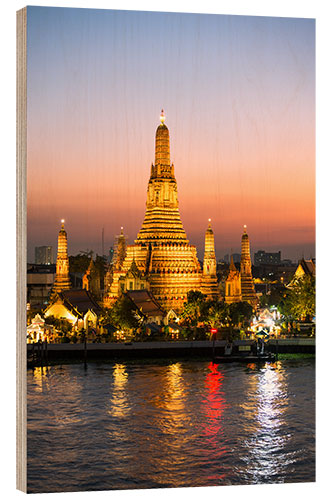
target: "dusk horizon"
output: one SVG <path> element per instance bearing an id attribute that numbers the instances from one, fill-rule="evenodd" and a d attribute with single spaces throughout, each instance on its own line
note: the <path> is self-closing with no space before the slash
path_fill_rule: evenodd
<path id="1" fill-rule="evenodd" d="M 167 125 L 170 131 L 170 150 L 178 185 L 180 214 L 189 241 L 196 246 L 199 258 L 203 255 L 205 230 L 210 217 L 215 235 L 216 255 L 219 260 L 232 251 L 239 254 L 243 225 L 247 224 L 252 253 L 260 249 L 282 252 L 282 258 L 294 260 L 315 257 L 315 83 L 314 20 L 218 15 L 207 15 L 28 7 L 28 48 L 28 261 L 34 261 L 34 246 L 51 245 L 55 254 L 60 220 L 65 219 L 70 255 L 89 250 L 102 254 L 102 231 L 104 227 L 104 252 L 109 250 L 122 225 L 130 243 L 136 238 L 144 218 L 147 185 L 154 156 L 154 139 L 161 107 L 165 110 Z"/>

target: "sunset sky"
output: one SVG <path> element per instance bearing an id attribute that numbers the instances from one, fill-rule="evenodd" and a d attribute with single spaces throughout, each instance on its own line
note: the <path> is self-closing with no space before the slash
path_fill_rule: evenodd
<path id="1" fill-rule="evenodd" d="M 247 224 L 252 250 L 282 251 L 282 258 L 315 257 L 315 20 L 213 15 L 172 14 L 126 11 L 28 7 L 28 262 L 34 261 L 34 246 L 53 245 L 55 254 L 61 218 L 65 218 L 70 254 L 89 249 L 102 254 L 101 235 L 104 226 L 105 250 L 112 245 L 122 225 L 130 243 L 135 239 L 144 217 L 147 185 L 154 156 L 154 138 L 161 108 L 165 110 L 171 143 L 171 160 L 175 165 L 181 216 L 189 241 L 196 245 L 199 257 L 203 254 L 204 236 L 208 218 L 212 218 L 217 258 L 231 251 L 239 253 L 243 225 Z"/>

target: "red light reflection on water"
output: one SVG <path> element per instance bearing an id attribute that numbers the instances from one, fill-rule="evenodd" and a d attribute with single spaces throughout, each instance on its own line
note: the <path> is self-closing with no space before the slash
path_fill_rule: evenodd
<path id="1" fill-rule="evenodd" d="M 207 457 L 207 462 L 216 464 L 207 478 L 210 484 L 221 484 L 224 480 L 226 476 L 226 472 L 223 459 L 228 450 L 228 448 L 224 441 L 224 434 L 223 415 L 227 405 L 224 392 L 221 389 L 223 385 L 224 378 L 224 374 L 219 371 L 219 365 L 212 362 L 208 365 L 209 371 L 205 379 L 205 392 L 206 396 L 203 402 L 204 404 L 203 411 L 206 418 L 203 433 L 207 441 L 203 446 L 203 452 Z"/>
<path id="2" fill-rule="evenodd" d="M 211 362 L 208 366 L 210 372 L 206 375 L 205 385 L 208 390 L 205 402 L 205 414 L 207 418 L 207 424 L 205 428 L 205 432 L 206 436 L 213 436 L 224 434 L 223 423 L 223 413 L 227 406 L 224 394 L 221 390 L 222 383 L 224 379 L 224 375 L 218 370 L 218 365 Z"/>

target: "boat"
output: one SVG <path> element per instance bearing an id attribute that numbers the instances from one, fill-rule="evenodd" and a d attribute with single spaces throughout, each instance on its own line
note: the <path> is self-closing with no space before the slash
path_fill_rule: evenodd
<path id="1" fill-rule="evenodd" d="M 247 355 L 227 355 L 217 356 L 213 357 L 213 363 L 223 363 L 238 362 L 253 363 L 257 363 L 274 362 L 276 359 L 276 355 L 273 353 L 265 353 L 263 354 L 255 355 L 251 354 Z"/>

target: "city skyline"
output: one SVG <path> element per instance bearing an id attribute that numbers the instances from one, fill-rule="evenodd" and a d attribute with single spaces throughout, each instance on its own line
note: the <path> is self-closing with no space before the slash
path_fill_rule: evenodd
<path id="1" fill-rule="evenodd" d="M 55 248 L 61 218 L 65 218 L 70 254 L 89 249 L 102 254 L 102 227 L 104 231 L 105 252 L 112 244 L 122 225 L 130 243 L 136 238 L 144 217 L 147 185 L 151 163 L 154 159 L 154 136 L 161 107 L 165 109 L 167 125 L 170 131 L 171 155 L 178 185 L 180 211 L 187 236 L 202 258 L 207 220 L 211 218 L 215 235 L 216 255 L 221 259 L 226 253 L 239 252 L 243 225 L 247 223 L 252 255 L 256 250 L 282 251 L 282 258 L 315 257 L 315 225 L 314 20 L 214 15 L 172 14 L 74 9 L 57 9 L 29 8 L 28 56 L 28 260 L 32 260 L 35 246 L 51 245 Z"/>

